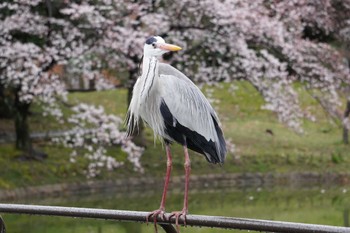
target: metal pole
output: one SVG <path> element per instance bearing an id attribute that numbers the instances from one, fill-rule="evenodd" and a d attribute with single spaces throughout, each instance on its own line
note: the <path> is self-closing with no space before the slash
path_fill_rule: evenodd
<path id="1" fill-rule="evenodd" d="M 6 230 L 5 223 L 2 218 L 0 214 L 0 233 L 6 233 Z"/>
<path id="2" fill-rule="evenodd" d="M 217 228 L 248 230 L 258 231 L 273 232 L 304 233 L 350 233 L 350 228 L 322 225 L 297 223 L 277 221 L 250 219 L 228 217 L 197 215 L 188 215 L 186 220 L 187 226 L 197 226 Z M 114 210 L 103 209 L 85 208 L 68 207 L 50 206 L 29 205 L 11 204 L 0 204 L 0 212 L 4 213 L 23 214 L 48 215 L 55 216 L 77 217 L 126 221 L 145 222 L 146 217 L 150 212 Z M 174 224 L 176 219 L 162 220 L 159 216 L 157 220 L 159 224 Z M 183 225 L 183 222 L 180 220 L 179 224 Z M 168 219 L 169 214 L 166 214 L 166 218 Z M 152 222 L 152 217 L 149 221 Z"/>
<path id="3" fill-rule="evenodd" d="M 170 224 L 166 224 L 160 223 L 159 225 L 161 226 L 166 233 L 178 233 L 174 226 Z"/>

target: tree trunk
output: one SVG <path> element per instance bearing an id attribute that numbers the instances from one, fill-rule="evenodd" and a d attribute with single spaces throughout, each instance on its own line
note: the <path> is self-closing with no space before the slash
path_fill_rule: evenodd
<path id="1" fill-rule="evenodd" d="M 343 124 L 343 143 L 345 144 L 349 144 L 349 128 L 347 127 L 348 125 Z M 347 117 L 347 121 L 350 121 L 350 97 L 349 97 L 346 104 L 346 108 L 344 113 L 344 117 L 343 119 L 344 121 Z"/>
<path id="2" fill-rule="evenodd" d="M 23 151 L 27 152 L 29 155 L 32 151 L 32 145 L 30 137 L 28 119 L 30 103 L 24 103 L 19 100 L 18 92 L 17 91 L 15 99 L 14 114 L 15 120 L 16 142 L 16 148 Z"/>

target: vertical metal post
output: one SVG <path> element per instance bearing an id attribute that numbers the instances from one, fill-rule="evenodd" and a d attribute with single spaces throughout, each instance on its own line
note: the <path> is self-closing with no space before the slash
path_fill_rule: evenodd
<path id="1" fill-rule="evenodd" d="M 0 233 L 6 233 L 6 230 L 5 223 L 2 217 L 1 216 L 0 214 Z"/>
<path id="2" fill-rule="evenodd" d="M 350 226 L 349 221 L 349 209 L 345 209 L 343 213 L 344 222 L 344 226 L 347 227 L 349 227 Z"/>
<path id="3" fill-rule="evenodd" d="M 177 231 L 174 227 L 173 225 L 169 224 L 163 224 L 159 223 L 158 225 L 160 225 L 166 233 L 177 233 Z"/>

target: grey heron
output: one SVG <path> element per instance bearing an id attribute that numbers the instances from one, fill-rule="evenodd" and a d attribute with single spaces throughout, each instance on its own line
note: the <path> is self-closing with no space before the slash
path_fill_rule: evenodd
<path id="1" fill-rule="evenodd" d="M 128 136 L 132 134 L 140 119 L 152 128 L 155 134 L 163 138 L 165 143 L 167 159 L 167 168 L 160 208 L 150 213 L 146 220 L 153 216 L 155 227 L 157 217 L 165 218 L 165 204 L 167 191 L 170 177 L 172 162 L 172 158 L 170 148 L 171 143 L 176 142 L 184 146 L 185 161 L 184 165 L 185 171 L 185 179 L 184 202 L 182 211 L 172 212 L 170 218 L 175 216 L 177 229 L 179 229 L 178 221 L 181 216 L 184 218 L 184 224 L 186 224 L 186 215 L 188 212 L 188 197 L 190 170 L 190 159 L 187 148 L 204 155 L 208 162 L 223 164 L 226 154 L 226 145 L 217 115 L 213 108 L 200 90 L 191 80 L 178 70 L 170 65 L 160 62 L 159 57 L 169 51 L 177 51 L 182 49 L 178 46 L 165 43 L 164 39 L 158 36 L 152 36 L 146 40 L 143 51 L 142 73 L 134 85 L 132 98 L 129 107 L 127 115 Z"/>

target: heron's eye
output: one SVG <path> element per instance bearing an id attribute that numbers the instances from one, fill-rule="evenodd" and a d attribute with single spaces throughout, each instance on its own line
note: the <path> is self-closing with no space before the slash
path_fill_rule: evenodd
<path id="1" fill-rule="evenodd" d="M 156 48 L 156 43 L 152 43 L 153 48 Z"/>

